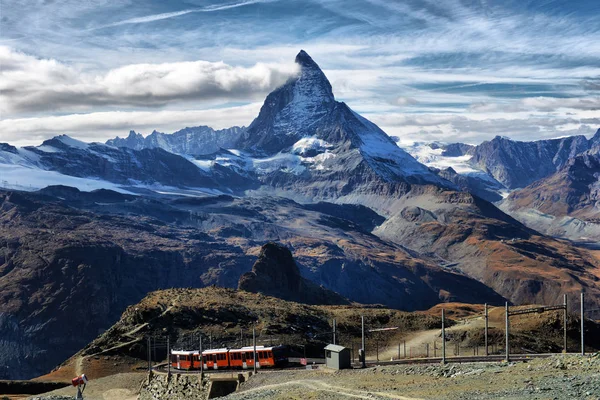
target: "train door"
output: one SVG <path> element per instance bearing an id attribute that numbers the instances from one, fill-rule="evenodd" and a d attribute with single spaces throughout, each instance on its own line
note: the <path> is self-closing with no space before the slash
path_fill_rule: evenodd
<path id="1" fill-rule="evenodd" d="M 215 354 L 208 354 L 204 357 L 206 357 L 206 363 L 205 367 L 208 369 L 214 369 L 216 364 L 214 361 Z"/>
<path id="2" fill-rule="evenodd" d="M 242 359 L 242 367 L 243 369 L 247 369 L 249 367 L 247 366 L 246 353 L 244 352 L 241 353 Z"/>

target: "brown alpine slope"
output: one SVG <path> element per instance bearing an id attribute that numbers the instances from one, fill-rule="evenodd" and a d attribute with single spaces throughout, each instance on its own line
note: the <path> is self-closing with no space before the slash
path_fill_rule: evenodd
<path id="1" fill-rule="evenodd" d="M 238 284 L 238 289 L 250 292 L 259 293 L 291 301 L 308 304 L 349 304 L 349 301 L 333 291 L 325 289 L 302 277 L 289 249 L 280 244 L 270 242 L 262 246 L 259 256 L 251 271 L 242 275 Z"/>
<path id="2" fill-rule="evenodd" d="M 355 302 L 376 303 L 407 310 L 426 309 L 441 301 L 502 303 L 503 298 L 476 280 L 444 269 L 395 244 L 383 241 L 368 232 L 384 219 L 366 207 L 329 204 L 303 205 L 281 198 L 237 199 L 227 196 L 187 199 L 133 197 L 107 191 L 85 193 L 72 188 L 54 187 L 40 193 L 0 192 L 0 364 L 11 367 L 0 371 L 0 378 L 26 378 L 43 374 L 80 349 L 115 322 L 126 307 L 139 301 L 150 291 L 172 287 L 202 287 L 210 285 L 237 287 L 240 276 L 251 270 L 263 243 L 277 241 L 293 249 L 300 274 L 313 282 L 315 290 L 321 285 Z"/>
<path id="3" fill-rule="evenodd" d="M 460 303 L 439 304 L 426 311 L 406 312 L 377 306 L 351 305 L 323 306 L 301 304 L 255 293 L 216 287 L 198 289 L 171 289 L 152 292 L 138 303 L 127 308 L 116 323 L 51 373 L 38 379 L 58 381 L 70 379 L 74 374 L 84 372 L 94 380 L 103 376 L 145 368 L 147 357 L 146 345 L 148 337 L 159 346 L 152 354 L 154 362 L 162 362 L 166 356 L 166 337 L 170 338 L 171 349 L 199 349 L 199 334 L 203 334 L 203 348 L 234 348 L 252 343 L 252 326 L 256 328 L 258 345 L 282 344 L 289 345 L 296 356 L 301 356 L 305 345 L 309 356 L 321 356 L 323 347 L 331 341 L 332 319 L 337 321 L 337 341 L 345 346 L 357 348 L 361 335 L 361 315 L 365 317 L 367 328 L 399 327 L 393 331 L 367 334 L 368 356 L 375 360 L 377 343 L 382 356 L 389 351 L 396 358 L 398 343 L 403 340 L 413 341 L 424 333 L 435 331 L 432 340 L 439 340 L 442 308 L 447 311 L 448 353 L 452 344 L 458 341 L 463 346 L 483 345 L 483 306 Z M 523 348 L 533 351 L 560 351 L 562 343 L 562 313 L 557 311 L 514 317 L 512 321 L 512 340 L 515 348 Z M 502 331 L 504 307 L 491 307 L 490 312 L 490 342 L 501 351 L 504 336 Z M 600 348 L 600 325 L 587 319 L 586 324 L 588 352 Z M 579 322 L 576 314 L 571 314 L 568 321 L 569 348 L 576 348 L 579 336 Z M 417 342 L 419 349 L 428 341 Z"/>
<path id="4" fill-rule="evenodd" d="M 381 238 L 399 243 L 427 255 L 436 256 L 450 268 L 466 274 L 486 284 L 515 304 L 561 304 L 563 294 L 568 294 L 572 298 L 578 298 L 580 292 L 585 290 L 590 307 L 597 308 L 600 303 L 600 270 L 598 260 L 585 250 L 575 247 L 571 243 L 543 236 L 521 224 L 492 205 L 468 193 L 443 192 L 433 189 L 404 197 L 398 206 L 400 210 L 374 231 Z M 571 306 L 574 311 L 578 305 L 571 301 Z"/>

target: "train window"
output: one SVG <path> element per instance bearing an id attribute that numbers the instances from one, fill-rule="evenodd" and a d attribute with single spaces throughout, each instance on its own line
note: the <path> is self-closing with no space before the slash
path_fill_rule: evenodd
<path id="1" fill-rule="evenodd" d="M 271 351 L 270 351 L 267 353 L 268 357 L 269 358 L 273 358 L 273 355 Z"/>
<path id="2" fill-rule="evenodd" d="M 259 352 L 259 359 L 264 359 L 265 357 L 263 356 L 265 356 L 264 352 Z"/>

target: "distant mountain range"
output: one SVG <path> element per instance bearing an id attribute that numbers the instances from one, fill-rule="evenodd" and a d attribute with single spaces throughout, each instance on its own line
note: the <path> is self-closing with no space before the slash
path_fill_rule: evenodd
<path id="1" fill-rule="evenodd" d="M 219 130 L 215 130 L 207 126 L 199 126 L 197 127 L 185 128 L 171 134 L 167 134 L 154 131 L 145 138 L 140 134 L 130 130 L 129 136 L 125 138 L 121 138 L 117 137 L 106 142 L 107 145 L 115 147 L 124 147 L 136 150 L 159 148 L 172 153 L 196 156 L 209 154 L 217 152 L 223 148 L 234 148 L 239 140 L 246 127 L 235 127 Z"/>
<path id="2" fill-rule="evenodd" d="M 580 137 L 534 142 L 517 142 L 499 137 L 475 147 L 463 144 L 418 144 L 402 150 L 384 131 L 335 98 L 327 77 L 305 51 L 295 57 L 301 73 L 268 95 L 256 119 L 249 126 L 218 131 L 202 126 L 167 134 L 155 132 L 145 138 L 136 133 L 102 143 L 84 143 L 62 135 L 35 146 L 21 148 L 0 144 L 0 275 L 0 349 L 0 365 L 10 365 L 11 377 L 28 377 L 46 371 L 116 321 L 123 310 L 153 290 L 170 287 L 236 286 L 241 275 L 249 272 L 263 244 L 274 240 L 293 250 L 300 276 L 353 302 L 382 304 L 408 310 L 426 309 L 440 301 L 553 304 L 562 300 L 562 295 L 585 291 L 590 305 L 600 306 L 599 259 L 587 250 L 540 233 L 519 212 L 554 213 L 595 225 L 598 165 L 596 155 L 600 132 L 590 140 Z M 268 279 L 254 279 L 251 273 L 245 277 L 248 286 L 263 288 Z M 86 317 L 82 325 L 71 317 L 82 309 Z M 508 194 L 522 185 L 525 189 Z"/>

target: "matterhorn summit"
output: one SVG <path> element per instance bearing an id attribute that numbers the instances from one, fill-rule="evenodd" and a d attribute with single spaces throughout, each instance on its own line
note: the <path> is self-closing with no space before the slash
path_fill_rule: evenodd
<path id="1" fill-rule="evenodd" d="M 356 189 L 367 183 L 372 185 L 374 181 L 393 183 L 422 183 L 450 187 L 451 183 L 434 174 L 399 147 L 389 136 L 373 123 L 361 116 L 344 103 L 335 100 L 330 82 L 317 64 L 305 51 L 301 50 L 294 60 L 299 67 L 299 73 L 285 84 L 268 95 L 257 117 L 242 136 L 238 147 L 258 157 L 274 157 L 281 160 L 284 154 L 305 154 L 307 148 L 312 157 L 302 157 L 293 168 L 286 168 L 293 176 L 278 173 L 275 178 L 280 188 L 289 188 L 290 183 L 297 190 L 304 191 L 308 189 L 310 198 L 316 196 L 323 199 Z"/>

